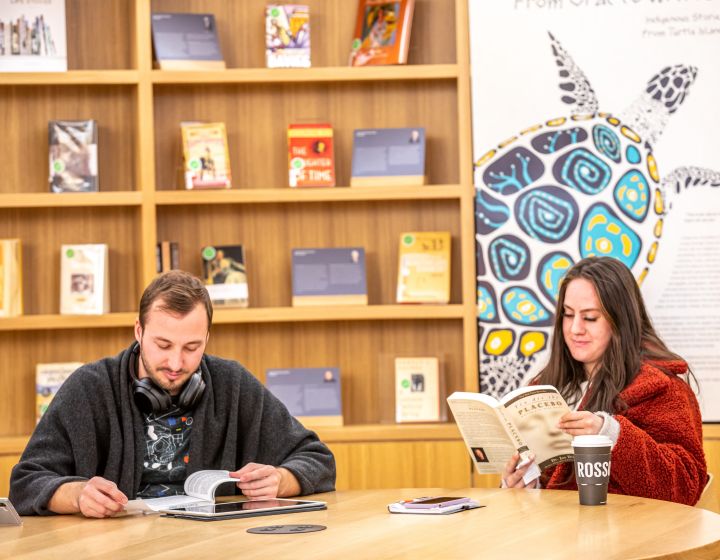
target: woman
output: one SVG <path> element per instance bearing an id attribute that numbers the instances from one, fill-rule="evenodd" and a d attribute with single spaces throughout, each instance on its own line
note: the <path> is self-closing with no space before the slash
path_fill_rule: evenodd
<path id="1" fill-rule="evenodd" d="M 707 470 L 702 443 L 702 422 L 697 400 L 684 376 L 692 376 L 685 361 L 669 350 L 656 333 L 647 314 L 640 290 L 628 268 L 618 260 L 607 257 L 592 257 L 582 260 L 569 270 L 560 287 L 549 363 L 532 382 L 556 386 L 573 410 L 561 417 L 558 427 L 571 436 L 586 434 L 601 434 L 609 436 L 613 442 L 609 492 L 653 498 L 695 505 L 707 481 Z M 565 463 L 546 470 L 539 480 L 532 481 L 527 486 L 554 489 L 577 489 L 572 463 Z M 503 476 L 503 486 L 518 488 L 526 487 L 522 478 L 530 464 L 516 470 L 519 459 L 517 454 L 507 463 Z"/>

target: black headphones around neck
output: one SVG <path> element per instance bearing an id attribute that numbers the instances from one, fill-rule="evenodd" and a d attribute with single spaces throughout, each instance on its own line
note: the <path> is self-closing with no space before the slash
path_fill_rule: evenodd
<path id="1" fill-rule="evenodd" d="M 141 412 L 158 414 L 166 412 L 173 407 L 172 397 L 168 392 L 157 385 L 150 377 L 138 378 L 136 367 L 137 362 L 140 358 L 140 346 L 137 342 L 133 347 L 129 363 L 129 369 L 134 400 Z M 199 401 L 205 389 L 205 385 L 199 368 L 186 383 L 177 400 L 177 406 L 181 409 L 192 409 Z"/>

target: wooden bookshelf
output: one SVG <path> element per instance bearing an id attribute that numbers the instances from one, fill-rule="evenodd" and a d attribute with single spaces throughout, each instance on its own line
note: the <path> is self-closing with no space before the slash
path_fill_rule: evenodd
<path id="1" fill-rule="evenodd" d="M 208 352 L 242 362 L 262 381 L 268 368 L 337 365 L 342 371 L 345 427 L 319 430 L 338 460 L 338 488 L 397 486 L 468 486 L 471 465 L 454 423 L 394 425 L 393 362 L 395 356 L 439 356 L 448 390 L 477 390 L 474 248 L 467 15 L 466 0 L 417 0 L 408 66 L 349 68 L 347 64 L 355 17 L 355 4 L 309 0 L 312 30 L 312 69 L 268 69 L 264 67 L 264 2 L 259 0 L 121 0 L 99 3 L 88 0 L 67 0 L 68 73 L 4 74 L 0 83 L 0 102 L 4 108 L 5 149 L 0 152 L 0 237 L 19 237 L 23 240 L 25 316 L 0 321 L 0 495 L 7 492 L 8 473 L 35 425 L 35 363 L 92 360 L 117 353 L 130 343 L 139 295 L 155 274 L 155 246 L 160 239 L 180 242 L 180 267 L 199 274 L 202 245 L 243 243 L 247 253 L 251 308 L 216 310 Z M 293 247 L 354 246 L 366 247 L 369 306 L 292 308 L 289 253 Z M 427 129 L 427 185 L 420 187 L 349 188 L 353 129 L 388 126 L 423 126 Z M 228 69 L 210 72 L 153 70 L 149 19 L 152 11 L 214 12 Z M 395 299 L 399 235 L 404 231 L 446 230 L 452 233 L 452 283 L 450 305 L 397 305 Z M 50 194 L 47 179 L 47 121 L 94 118 L 99 122 L 99 193 Z M 111 313 L 101 316 L 59 316 L 59 247 L 66 243 L 108 243 L 110 250 Z M 227 125 L 233 177 L 233 190 L 193 192 L 177 189 L 182 161 L 179 122 L 185 120 L 221 120 Z M 289 123 L 309 120 L 331 122 L 335 135 L 337 187 L 329 189 L 288 189 L 286 131 Z"/>

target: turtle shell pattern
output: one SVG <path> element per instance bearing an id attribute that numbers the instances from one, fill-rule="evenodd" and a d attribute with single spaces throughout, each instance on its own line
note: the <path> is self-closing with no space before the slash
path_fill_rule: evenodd
<path id="1" fill-rule="evenodd" d="M 475 163 L 476 183 L 477 295 L 480 351 L 481 391 L 500 396 L 522 384 L 524 376 L 548 345 L 561 278 L 577 260 L 590 256 L 612 256 L 626 263 L 641 284 L 655 258 L 662 231 L 665 205 L 657 164 L 649 144 L 615 116 L 605 112 L 554 119 L 529 127 L 490 150 Z"/>

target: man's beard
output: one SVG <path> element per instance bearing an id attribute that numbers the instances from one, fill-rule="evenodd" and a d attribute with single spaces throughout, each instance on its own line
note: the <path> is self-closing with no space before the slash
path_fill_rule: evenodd
<path id="1" fill-rule="evenodd" d="M 189 370 L 179 370 L 185 376 L 175 381 L 171 381 L 164 377 L 160 372 L 164 370 L 168 370 L 168 368 L 162 368 L 158 370 L 151 367 L 145 356 L 141 344 L 140 347 L 140 358 L 145 371 L 155 384 L 173 396 L 178 395 L 190 376 L 185 377 Z"/>

